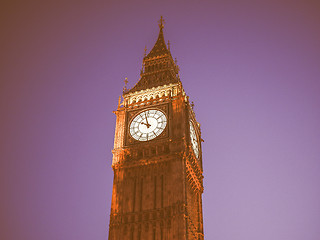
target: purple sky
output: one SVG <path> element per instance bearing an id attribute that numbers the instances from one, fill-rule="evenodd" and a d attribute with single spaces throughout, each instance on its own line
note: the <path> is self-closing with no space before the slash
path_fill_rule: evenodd
<path id="1" fill-rule="evenodd" d="M 8 1 L 0 7 L 1 39 L 0 104 L 1 108 L 0 141 L 0 240 L 107 240 L 113 174 L 111 164 L 115 122 L 114 110 L 124 85 L 124 78 L 128 77 L 130 88 L 138 81 L 145 44 L 150 51 L 157 38 L 160 14 L 164 16 L 166 23 L 164 31 L 166 41 L 170 39 L 172 55 L 178 59 L 183 85 L 191 100 L 195 102 L 195 111 L 202 128 L 205 190 L 203 196 L 204 224 L 206 240 L 319 240 L 320 232 L 320 17 L 320 2 L 315 0 L 268 1 L 151 1 Z"/>

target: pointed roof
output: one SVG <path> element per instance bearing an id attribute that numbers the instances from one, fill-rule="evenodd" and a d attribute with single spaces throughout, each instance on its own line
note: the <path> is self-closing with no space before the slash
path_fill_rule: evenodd
<path id="1" fill-rule="evenodd" d="M 131 93 L 137 91 L 168 84 L 172 83 L 176 83 L 180 81 L 178 74 L 179 70 L 172 57 L 170 51 L 167 47 L 164 40 L 163 27 L 164 21 L 161 15 L 159 23 L 159 34 L 156 42 L 152 49 L 143 59 L 143 70 L 141 71 L 141 75 L 140 80 L 136 83 L 134 87 L 124 92 L 125 93 Z"/>
<path id="2" fill-rule="evenodd" d="M 167 48 L 164 38 L 163 29 L 163 27 L 160 27 L 160 29 L 159 33 L 158 38 L 154 46 L 147 56 L 146 55 L 145 59 L 152 58 L 157 56 L 161 56 L 167 53 L 168 54 L 170 54 L 170 52 Z"/>

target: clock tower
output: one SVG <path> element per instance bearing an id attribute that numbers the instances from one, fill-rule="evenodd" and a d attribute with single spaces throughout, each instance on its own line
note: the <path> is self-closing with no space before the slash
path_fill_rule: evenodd
<path id="1" fill-rule="evenodd" d="M 179 68 L 170 53 L 170 46 L 165 44 L 163 32 L 163 21 L 162 16 L 159 25 L 160 29 L 157 41 L 151 51 L 145 55 L 139 81 L 130 89 L 124 88 L 122 98 L 120 97 L 118 107 L 116 111 L 116 122 L 112 166 L 114 174 L 112 198 L 109 231 L 109 240 L 204 240 L 203 229 L 202 201 L 203 185 L 203 177 L 200 124 L 196 120 L 193 107 L 183 88 L 179 75 Z"/>

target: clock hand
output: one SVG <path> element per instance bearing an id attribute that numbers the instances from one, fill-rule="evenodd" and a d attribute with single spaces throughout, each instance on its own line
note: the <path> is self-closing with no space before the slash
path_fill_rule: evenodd
<path id="1" fill-rule="evenodd" d="M 151 125 L 148 123 L 148 121 L 147 116 L 145 111 L 145 115 L 147 124 L 146 125 L 148 129 Z"/>
<path id="2" fill-rule="evenodd" d="M 148 129 L 151 125 L 143 122 L 142 122 L 140 123 L 143 124 L 147 126 Z"/>

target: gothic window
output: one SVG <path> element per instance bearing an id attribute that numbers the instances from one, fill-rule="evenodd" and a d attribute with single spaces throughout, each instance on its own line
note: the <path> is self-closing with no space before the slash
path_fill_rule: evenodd
<path id="1" fill-rule="evenodd" d="M 165 153 L 169 153 L 169 146 L 167 145 L 165 145 L 165 150 L 164 148 Z"/>
<path id="2" fill-rule="evenodd" d="M 148 156 L 149 155 L 149 151 L 150 150 L 146 149 L 144 151 L 144 156 Z"/>
<path id="3" fill-rule="evenodd" d="M 154 155 L 156 154 L 156 149 L 155 148 L 151 148 L 151 154 Z"/>

